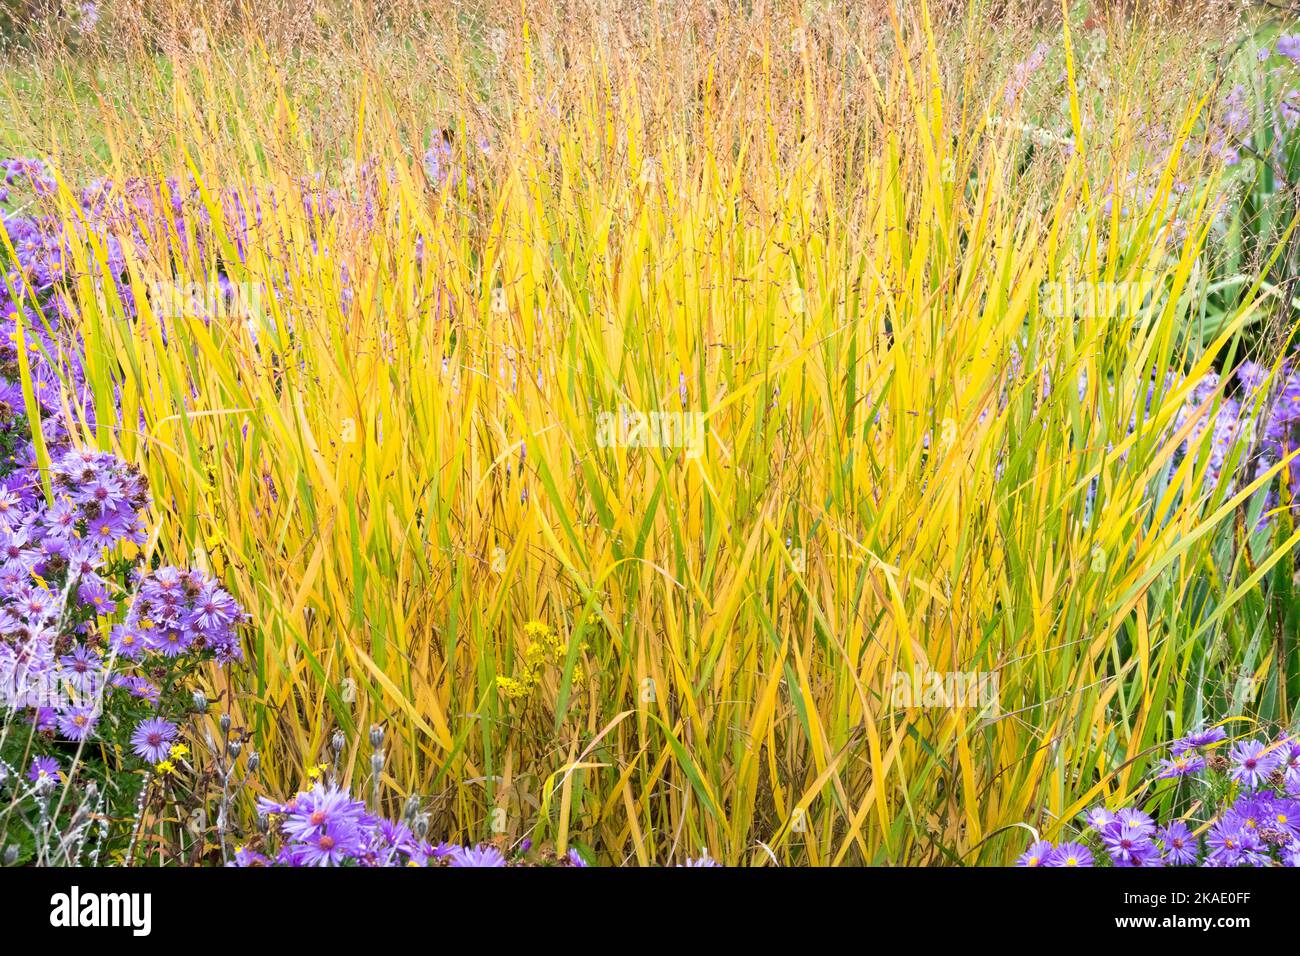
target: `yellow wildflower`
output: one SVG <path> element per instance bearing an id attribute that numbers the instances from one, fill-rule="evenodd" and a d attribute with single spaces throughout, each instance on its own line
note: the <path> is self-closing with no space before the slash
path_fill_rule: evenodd
<path id="1" fill-rule="evenodd" d="M 515 678 L 504 676 L 498 676 L 496 679 L 498 687 L 509 699 L 519 699 L 528 695 L 530 689 L 530 685 Z"/>

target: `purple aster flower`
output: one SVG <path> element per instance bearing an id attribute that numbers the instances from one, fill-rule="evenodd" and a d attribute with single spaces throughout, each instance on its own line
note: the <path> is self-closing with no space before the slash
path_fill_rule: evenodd
<path id="1" fill-rule="evenodd" d="M 1271 749 L 1261 742 L 1256 740 L 1239 741 L 1230 751 L 1230 758 L 1233 763 L 1231 776 L 1234 781 L 1248 787 L 1255 788 L 1261 786 L 1282 763 L 1282 755 L 1275 749 Z"/>
<path id="2" fill-rule="evenodd" d="M 392 821 L 385 819 L 378 819 L 372 831 L 377 843 L 394 848 L 402 848 L 414 843 L 416 838 L 406 823 L 402 821 Z"/>
<path id="3" fill-rule="evenodd" d="M 103 566 L 102 558 L 82 542 L 73 546 L 68 548 L 65 556 L 68 563 L 68 572 L 81 578 L 82 582 L 100 579 L 95 571 Z"/>
<path id="4" fill-rule="evenodd" d="M 1086 817 L 1088 823 L 1099 833 L 1105 832 L 1109 828 L 1117 823 L 1117 818 L 1115 814 L 1103 807 L 1096 807 L 1089 811 Z"/>
<path id="5" fill-rule="evenodd" d="M 111 628 L 109 640 L 112 652 L 119 658 L 126 660 L 137 660 L 144 654 L 147 648 L 145 639 L 137 629 L 127 624 L 116 624 Z"/>
<path id="6" fill-rule="evenodd" d="M 1223 817 L 1224 821 L 1230 821 L 1244 829 L 1257 832 L 1261 826 L 1267 823 L 1272 814 L 1272 806 L 1271 793 L 1248 792 L 1241 795 Z"/>
<path id="7" fill-rule="evenodd" d="M 168 757 L 171 746 L 177 735 L 177 727 L 168 721 L 158 718 L 151 718 L 142 721 L 138 724 L 131 738 L 134 753 L 153 764 L 160 763 Z"/>
<path id="8" fill-rule="evenodd" d="M 1118 819 L 1103 832 L 1102 837 L 1108 853 L 1115 865 L 1143 865 L 1144 861 L 1153 854 L 1158 854 L 1150 839 L 1153 828 L 1149 825 L 1131 821 L 1127 822 Z"/>
<path id="9" fill-rule="evenodd" d="M 309 835 L 299 841 L 301 866 L 338 866 L 359 855 L 363 849 L 361 830 L 350 819 L 340 818 L 317 828 Z"/>
<path id="10" fill-rule="evenodd" d="M 1138 846 L 1131 852 L 1123 856 L 1111 855 L 1114 866 L 1120 868 L 1157 868 L 1166 866 L 1166 862 L 1156 846 L 1151 841 L 1146 841 Z"/>
<path id="11" fill-rule="evenodd" d="M 589 865 L 578 852 L 576 849 L 571 848 L 568 852 L 567 857 L 568 862 L 571 866 L 587 868 Z"/>
<path id="12" fill-rule="evenodd" d="M 366 845 L 360 860 L 364 866 L 388 867 L 400 865 L 399 853 L 410 857 L 418 841 L 408 825 L 402 821 L 392 821 L 380 818 L 374 821 L 373 826 L 366 828 L 363 834 Z"/>
<path id="13" fill-rule="evenodd" d="M 709 852 L 706 849 L 699 858 L 688 858 L 685 863 L 679 865 L 683 867 L 721 867 L 722 865 L 710 856 Z"/>
<path id="14" fill-rule="evenodd" d="M 264 796 L 256 798 L 255 804 L 258 815 L 263 817 L 275 815 L 281 816 L 289 814 L 296 806 L 296 801 L 289 803 L 281 803 Z"/>
<path id="15" fill-rule="evenodd" d="M 1289 840 L 1300 839 L 1300 801 L 1287 798 L 1276 798 L 1267 802 L 1260 819 L 1261 827 L 1272 829 L 1282 834 Z"/>
<path id="16" fill-rule="evenodd" d="M 306 861 L 306 847 L 299 843 L 288 843 L 281 847 L 276 859 L 278 865 L 290 867 L 303 867 L 309 865 Z"/>
<path id="17" fill-rule="evenodd" d="M 421 844 L 422 851 L 425 855 L 425 861 L 420 865 L 428 865 L 428 859 L 439 860 L 449 860 L 462 848 L 457 845 L 444 841 L 435 846 L 431 846 L 426 842 Z"/>
<path id="18" fill-rule="evenodd" d="M 1289 738 L 1285 745 L 1279 749 L 1286 788 L 1289 793 L 1294 796 L 1300 796 L 1300 741 Z"/>
<path id="19" fill-rule="evenodd" d="M 1192 832 L 1183 821 L 1174 821 L 1157 832 L 1157 838 L 1163 846 L 1167 862 L 1177 865 L 1193 865 L 1197 862 L 1198 842 Z"/>
<path id="20" fill-rule="evenodd" d="M 261 854 L 241 846 L 236 849 L 234 860 L 230 862 L 229 866 L 242 868 L 270 866 L 270 862 L 268 858 Z"/>
<path id="21" fill-rule="evenodd" d="M 8 489 L 0 489 L 0 529 L 7 531 L 11 530 L 20 520 L 25 513 L 18 495 Z"/>
<path id="22" fill-rule="evenodd" d="M 60 676 L 80 693 L 92 695 L 97 691 L 102 673 L 102 663 L 97 653 L 83 645 L 75 648 L 72 653 L 60 658 Z"/>
<path id="23" fill-rule="evenodd" d="M 60 603 L 57 597 L 44 587 L 38 587 L 22 582 L 17 587 L 7 590 L 11 596 L 13 609 L 29 621 L 38 624 L 50 621 L 57 616 L 61 609 Z"/>
<path id="24" fill-rule="evenodd" d="M 116 603 L 102 580 L 82 583 L 78 589 L 78 598 L 81 603 L 92 609 L 95 614 L 100 615 L 112 614 L 116 609 Z"/>
<path id="25" fill-rule="evenodd" d="M 1171 758 L 1162 760 L 1161 769 L 1156 778 L 1161 779 L 1170 779 L 1193 775 L 1206 768 L 1206 760 L 1195 751 L 1186 751 Z"/>
<path id="26" fill-rule="evenodd" d="M 419 840 L 409 845 L 402 850 L 407 856 L 407 866 L 420 867 L 428 867 L 431 860 L 437 858 L 437 848 L 425 840 Z"/>
<path id="27" fill-rule="evenodd" d="M 1093 854 L 1087 846 L 1076 842 L 1065 842 L 1053 850 L 1042 865 L 1049 867 L 1092 867 L 1094 863 Z"/>
<path id="28" fill-rule="evenodd" d="M 1021 867 L 1038 867 L 1047 865 L 1047 861 L 1056 848 L 1049 841 L 1038 840 L 1031 843 L 1025 852 L 1017 859 L 1016 866 Z"/>
<path id="29" fill-rule="evenodd" d="M 75 507 L 69 499 L 62 498 L 46 510 L 43 516 L 44 523 L 47 530 L 47 537 L 66 539 L 74 536 L 79 516 Z"/>
<path id="30" fill-rule="evenodd" d="M 48 532 L 41 538 L 37 544 L 38 563 L 33 567 L 33 571 L 40 577 L 45 577 L 50 569 L 53 559 L 63 557 L 67 551 L 68 545 L 67 541 Z"/>
<path id="31" fill-rule="evenodd" d="M 1266 383 L 1270 371 L 1269 367 L 1248 359 L 1237 368 L 1236 375 L 1243 388 L 1249 393 L 1254 392 Z"/>
<path id="32" fill-rule="evenodd" d="M 167 657 L 179 657 L 188 651 L 193 641 L 192 635 L 173 627 L 152 630 L 148 636 L 149 647 Z"/>
<path id="33" fill-rule="evenodd" d="M 57 779 L 60 771 L 58 762 L 54 758 L 46 756 L 38 756 L 32 762 L 27 775 L 29 781 L 34 784 L 38 783 L 42 778 Z"/>
<path id="34" fill-rule="evenodd" d="M 1220 866 L 1236 866 L 1246 862 L 1246 851 L 1256 849 L 1256 841 L 1248 830 L 1244 830 L 1237 821 L 1221 820 L 1212 827 L 1207 836 L 1206 844 L 1209 850 L 1209 860 Z"/>
<path id="35" fill-rule="evenodd" d="M 99 714 L 97 709 L 90 705 L 72 707 L 59 714 L 56 719 L 56 724 L 59 731 L 65 738 L 74 741 L 83 741 L 89 738 L 92 734 L 98 721 Z"/>
<path id="36" fill-rule="evenodd" d="M 89 504 L 93 503 L 99 512 L 115 512 L 119 506 L 125 503 L 126 498 L 123 486 L 116 476 L 109 474 L 101 474 L 90 482 L 83 490 L 81 494 L 81 500 Z"/>
<path id="37" fill-rule="evenodd" d="M 23 572 L 30 571 L 38 557 L 31 545 L 30 536 L 25 528 L 20 527 L 7 532 L 0 532 L 0 565 Z"/>
<path id="38" fill-rule="evenodd" d="M 206 582 L 194 600 L 193 605 L 187 624 L 207 635 L 223 634 L 237 621 L 240 612 L 238 605 L 230 594 L 210 581 Z"/>
<path id="39" fill-rule="evenodd" d="M 90 520 L 87 524 L 86 539 L 92 545 L 102 548 L 110 548 L 125 537 L 131 529 L 134 523 L 132 517 L 116 512 L 110 512 Z"/>
<path id="40" fill-rule="evenodd" d="M 1140 836 L 1150 836 L 1155 828 L 1155 823 L 1152 817 L 1144 812 L 1135 808 L 1122 808 L 1117 815 L 1117 822 L 1122 830 Z"/>
<path id="41" fill-rule="evenodd" d="M 329 829 L 334 833 L 336 839 L 347 831 L 356 831 L 366 816 L 363 802 L 352 800 L 349 792 L 334 785 L 319 783 L 312 790 L 299 793 L 295 799 L 295 803 L 283 825 L 284 833 L 291 838 L 304 843 Z"/>
<path id="42" fill-rule="evenodd" d="M 109 682 L 111 686 L 127 690 L 129 694 L 133 697 L 155 703 L 159 700 L 160 694 L 159 688 L 141 676 L 133 675 L 126 675 L 118 674 L 112 676 Z"/>
<path id="43" fill-rule="evenodd" d="M 450 855 L 449 867 L 503 867 L 507 865 L 506 859 L 498 848 L 488 845 L 479 845 L 473 848 L 465 847 L 460 847 Z"/>
<path id="44" fill-rule="evenodd" d="M 444 183 L 455 185 L 454 153 L 449 133 L 435 132 L 433 140 L 423 155 L 423 165 L 425 173 L 430 183 L 437 188 L 441 188 Z"/>
<path id="45" fill-rule="evenodd" d="M 1209 745 L 1226 739 L 1226 733 L 1222 727 L 1214 727 L 1193 732 L 1174 742 L 1171 749 L 1174 755 L 1178 755 L 1192 749 L 1199 749 Z"/>

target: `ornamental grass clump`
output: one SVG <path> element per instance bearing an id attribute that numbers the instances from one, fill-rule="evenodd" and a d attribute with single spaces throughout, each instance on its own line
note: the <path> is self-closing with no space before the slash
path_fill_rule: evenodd
<path id="1" fill-rule="evenodd" d="M 925 4 L 780 15 L 685 3 L 617 29 L 512 8 L 479 35 L 432 15 L 394 39 L 358 25 L 282 51 L 272 33 L 163 37 L 71 99 L 41 61 L 7 92 L 20 160 L 10 164 L 4 312 L 14 329 L 12 393 L 14 443 L 32 496 L 53 505 L 59 435 L 135 467 L 153 500 L 117 547 L 143 574 L 87 599 L 116 603 L 117 658 L 158 691 L 120 738 L 139 781 L 171 724 L 193 753 L 149 767 L 130 859 L 299 859 L 310 863 L 412 858 L 377 823 L 417 797 L 433 833 L 489 863 L 529 841 L 562 858 L 661 864 L 701 851 L 725 864 L 999 864 L 1023 852 L 1015 824 L 1072 820 L 1099 801 L 1129 806 L 1159 771 L 1160 743 L 1232 716 L 1292 728 L 1300 695 L 1290 358 L 1296 318 L 1270 278 L 1295 230 L 1284 214 L 1221 299 L 1210 267 L 1236 194 L 1220 135 L 1241 125 L 1204 52 L 1225 38 L 1147 24 L 1128 33 L 1065 23 L 1031 35 L 992 30 L 984 13 L 934 20 Z M 280 807 L 317 790 L 335 822 L 252 836 L 256 797 Z M 891 694 L 892 687 L 962 687 L 976 677 L 981 700 Z M 184 714 L 170 692 L 196 682 L 216 710 Z M 93 670 L 112 628 L 68 667 Z M 253 625 L 222 637 L 237 605 Z M 159 793 L 186 811 L 157 813 Z"/>

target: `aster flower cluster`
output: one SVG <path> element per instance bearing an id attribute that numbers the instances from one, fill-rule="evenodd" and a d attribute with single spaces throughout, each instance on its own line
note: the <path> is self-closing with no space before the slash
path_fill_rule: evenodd
<path id="1" fill-rule="evenodd" d="M 1243 82 L 1235 83 L 1221 95 L 1217 110 L 1210 123 L 1209 153 L 1229 167 L 1239 165 L 1248 150 L 1252 150 L 1277 160 L 1284 160 L 1290 134 L 1294 132 L 1300 117 L 1300 89 L 1295 85 L 1296 67 L 1300 65 L 1300 33 L 1281 33 L 1271 44 L 1258 46 Z M 1253 105 L 1252 101 L 1252 87 L 1258 87 L 1261 95 Z"/>
<path id="2" fill-rule="evenodd" d="M 37 311 L 47 323 L 72 317 L 75 306 L 60 287 L 68 275 L 73 238 L 93 237 L 104 263 L 92 278 L 98 286 L 112 285 L 113 297 L 130 317 L 138 314 L 140 303 L 126 267 L 126 244 L 173 248 L 179 261 L 190 263 L 198 276 L 210 277 L 225 302 L 236 298 L 236 289 L 229 275 L 234 259 L 242 259 L 257 232 L 279 227 L 277 217 L 264 214 L 283 200 L 233 189 L 219 190 L 220 222 L 215 221 L 197 181 L 128 179 L 124 181 L 93 180 L 77 193 L 80 214 L 72 218 L 51 213 L 47 200 L 58 185 L 53 166 L 40 158 L 12 158 L 0 162 L 5 179 L 0 201 L 22 211 L 0 210 L 16 259 L 3 265 L 6 282 L 0 285 L 0 314 L 12 316 L 20 311 Z M 323 198 L 319 190 L 304 186 L 300 200 L 314 220 L 325 216 L 334 208 L 336 193 Z M 177 298 L 195 305 L 195 313 L 207 317 L 208 302 L 195 303 L 175 292 L 164 301 L 153 303 L 153 312 L 169 317 Z M 13 198 L 20 191 L 31 200 L 20 203 Z"/>
<path id="3" fill-rule="evenodd" d="M 1174 424 L 1175 430 L 1208 403 L 1213 403 L 1221 389 L 1226 392 L 1210 415 L 1201 415 L 1179 455 L 1200 454 L 1208 431 L 1207 475 L 1210 482 L 1218 482 L 1233 447 L 1242 443 L 1256 454 L 1243 464 L 1240 478 L 1249 481 L 1264 474 L 1300 447 L 1300 371 L 1294 359 L 1287 359 L 1278 370 L 1271 387 L 1268 382 L 1270 369 L 1254 361 L 1245 361 L 1227 377 L 1211 370 L 1197 382 Z M 1300 455 L 1289 462 L 1276 490 L 1269 490 L 1269 506 L 1275 506 L 1281 499 L 1293 504 L 1295 489 L 1300 488 L 1300 460 Z"/>
<path id="4" fill-rule="evenodd" d="M 120 771 L 147 765 L 162 774 L 187 750 L 180 740 L 179 716 L 191 708 L 188 678 L 206 659 L 226 663 L 240 659 L 239 627 L 245 616 L 233 597 L 205 572 L 168 567 L 143 569 L 138 548 L 147 540 L 148 485 L 139 471 L 111 453 L 74 448 L 73 423 L 83 433 L 96 422 L 81 362 L 82 349 L 60 291 L 65 269 L 65 227 L 51 218 L 2 213 L 13 251 L 0 258 L 0 313 L 7 331 L 0 339 L 0 712 L 0 800 L 54 828 L 49 798 L 57 787 L 75 784 L 95 813 L 129 818 L 134 792 Z M 40 160 L 2 161 L 0 203 L 10 202 L 9 188 L 24 188 L 39 198 L 54 189 L 55 178 Z M 86 220 L 68 228 L 101 228 L 110 271 L 125 273 L 120 246 L 106 225 L 111 211 L 101 189 L 93 186 L 81 196 Z M 140 190 L 141 201 L 180 215 L 183 208 L 160 193 Z M 110 808 L 101 803 L 110 790 L 124 805 Z M 41 471 L 41 444 L 49 467 Z M 23 394 L 24 369 L 31 396 Z"/>
<path id="5" fill-rule="evenodd" d="M 1216 329 L 1218 320 L 1244 303 L 1250 283 L 1244 280 L 1258 272 L 1258 264 L 1269 260 L 1274 249 L 1285 241 L 1284 230 L 1297 214 L 1296 192 L 1288 186 L 1300 179 L 1300 33 L 1274 35 L 1266 25 L 1257 38 L 1242 45 L 1231 68 L 1236 78 L 1221 91 L 1205 118 L 1204 156 L 1221 167 L 1224 175 L 1214 188 L 1222 193 L 1212 232 L 1205 280 L 1207 329 Z M 1263 277 L 1271 286 L 1287 281 L 1296 270 L 1289 254 L 1272 263 Z M 1272 305 L 1286 308 L 1280 298 Z"/>
<path id="6" fill-rule="evenodd" d="M 339 866 L 390 867 L 401 866 L 496 867 L 538 865 L 585 867 L 589 865 L 575 849 L 560 857 L 536 855 L 530 840 L 524 840 L 508 854 L 491 844 L 465 845 L 434 843 L 428 839 L 429 818 L 412 802 L 401 820 L 390 820 L 370 813 L 362 801 L 354 800 L 347 789 L 323 780 L 283 804 L 263 798 L 257 801 L 258 814 L 267 822 L 263 829 L 272 835 L 258 850 L 245 845 L 238 848 L 230 865 L 242 867 L 266 866 L 317 867 Z"/>
<path id="7" fill-rule="evenodd" d="M 1241 149 L 1251 132 L 1252 117 L 1247 104 L 1247 92 L 1244 84 L 1236 84 L 1223 96 L 1209 149 L 1210 154 L 1231 167 L 1241 162 Z"/>
<path id="8" fill-rule="evenodd" d="M 111 454 L 71 449 L 51 465 L 52 504 L 39 494 L 25 496 L 0 488 L 0 690 L 7 708 L 30 711 L 37 729 L 77 741 L 87 740 L 96 728 L 107 691 L 123 689 L 133 698 L 156 702 L 159 690 L 143 676 L 129 673 L 126 667 L 150 657 L 176 658 L 183 654 L 209 654 L 224 663 L 240 658 L 237 628 L 244 615 L 234 599 L 204 572 L 165 567 L 142 574 L 119 552 L 122 544 L 143 544 L 148 493 L 142 475 Z M 125 596 L 129 601 L 124 622 L 107 626 Z M 133 595 L 122 583 L 134 579 Z"/>
<path id="9" fill-rule="evenodd" d="M 1286 357 L 1275 367 L 1250 359 L 1223 373 L 1210 369 L 1190 385 L 1185 400 L 1164 432 L 1169 440 L 1191 422 L 1192 426 L 1173 451 L 1167 475 L 1171 476 L 1190 457 L 1195 467 L 1204 469 L 1203 489 L 1212 490 L 1222 482 L 1228 495 L 1267 474 L 1283 461 L 1287 463 L 1260 491 L 1263 501 L 1259 527 L 1266 527 L 1279 505 L 1296 509 L 1300 481 L 1300 383 L 1300 358 Z M 1147 385 L 1144 409 L 1131 412 L 1126 431 L 1132 433 L 1140 427 L 1139 416 L 1149 416 L 1157 395 L 1189 384 L 1181 371 L 1168 370 Z M 1022 343 L 1011 343 L 1007 368 L 1008 382 L 1013 384 L 1032 375 L 1022 354 Z M 1088 486 L 1085 507 L 1085 525 L 1094 510 L 1100 479 L 1094 479 Z M 1050 373 L 1044 369 L 1036 374 L 1041 383 L 1036 394 L 1046 399 L 1054 388 Z M 1078 400 L 1085 400 L 1089 386 L 1087 374 L 1080 372 L 1076 378 Z M 922 435 L 923 446 L 929 447 L 930 435 Z M 1113 392 L 1114 384 L 1107 382 L 1100 386 Z M 1009 386 L 1000 401 L 1008 401 Z M 1107 454 L 1113 450 L 1113 442 L 1106 447 Z"/>
<path id="10" fill-rule="evenodd" d="M 129 656 L 144 648 L 172 658 L 199 650 L 207 650 L 221 664 L 243 659 L 237 629 L 245 614 L 233 597 L 202 571 L 164 567 L 141 576 L 136 597 L 124 624 L 114 629 L 113 644 Z"/>
<path id="11" fill-rule="evenodd" d="M 1018 861 L 1019 866 L 1086 867 L 1103 864 L 1118 867 L 1188 866 L 1233 867 L 1300 866 L 1300 738 L 1282 735 L 1273 740 L 1245 739 L 1232 742 L 1220 726 L 1195 732 L 1173 743 L 1155 780 L 1175 780 L 1207 788 L 1208 804 L 1220 808 L 1207 822 L 1173 819 L 1163 825 L 1143 810 L 1129 806 L 1114 812 L 1100 806 L 1089 811 L 1080 839 L 1057 844 L 1035 839 Z"/>
<path id="12" fill-rule="evenodd" d="M 346 211 L 351 228 L 366 230 L 375 225 L 383 211 L 383 172 L 373 160 L 348 167 L 341 187 L 330 186 L 319 176 L 301 181 L 286 196 L 247 185 L 210 189 L 207 196 L 195 178 L 93 180 L 78 191 L 79 215 L 61 216 L 49 212 L 49 199 L 56 194 L 58 179 L 52 163 L 39 158 L 14 157 L 0 160 L 0 218 L 14 248 L 13 260 L 0 248 L 0 317 L 36 310 L 47 323 L 71 317 L 76 307 L 62 287 L 72 260 L 72 239 L 92 237 L 102 263 L 91 279 L 131 317 L 141 312 L 141 296 L 126 267 L 127 246 L 169 248 L 197 282 L 158 282 L 145 293 L 153 314 L 166 320 L 180 314 L 214 320 L 227 305 L 247 319 L 255 335 L 258 321 L 267 321 L 268 310 L 261 309 L 263 294 L 282 299 L 294 285 L 288 273 L 269 277 L 270 288 L 251 288 L 236 281 L 256 238 L 265 244 L 298 240 L 284 233 L 283 217 L 275 214 L 285 203 L 299 205 L 311 223 L 322 225 Z M 438 191 L 465 178 L 448 134 L 438 133 L 422 158 L 430 189 Z M 343 307 L 350 307 L 354 293 L 347 265 L 340 263 L 338 290 Z M 328 229 L 320 228 L 309 235 L 313 249 L 323 254 Z M 476 155 L 491 155 L 487 140 L 479 139 Z M 202 295 L 186 294 L 196 286 L 205 289 Z M 392 182 L 397 174 L 390 167 L 386 177 Z M 80 374 L 75 367 L 64 374 Z"/>

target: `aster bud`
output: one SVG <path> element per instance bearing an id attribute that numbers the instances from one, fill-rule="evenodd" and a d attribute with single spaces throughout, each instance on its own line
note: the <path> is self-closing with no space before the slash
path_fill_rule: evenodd
<path id="1" fill-rule="evenodd" d="M 335 754 L 340 754 L 344 749 L 346 742 L 345 736 L 341 730 L 335 730 L 331 737 L 331 748 Z"/>
<path id="2" fill-rule="evenodd" d="M 373 724 L 370 729 L 370 741 L 372 748 L 378 749 L 382 745 L 384 738 L 384 729 L 382 725 L 378 724 Z"/>
<path id="3" fill-rule="evenodd" d="M 227 712 L 221 715 L 219 722 L 219 727 L 224 739 L 229 736 L 232 723 L 230 716 Z"/>
<path id="4" fill-rule="evenodd" d="M 257 751 L 251 751 L 247 764 L 249 773 L 255 773 L 260 767 L 261 760 L 260 755 Z"/>
<path id="5" fill-rule="evenodd" d="M 19 846 L 11 844 L 6 847 L 3 854 L 3 865 L 7 867 L 15 865 L 18 858 Z"/>
<path id="6" fill-rule="evenodd" d="M 411 824 L 412 831 L 418 839 L 423 840 L 426 836 L 429 830 L 430 822 L 430 815 L 427 813 L 419 813 L 415 817 Z"/>
<path id="7" fill-rule="evenodd" d="M 419 814 L 420 802 L 418 795 L 411 795 L 406 801 L 403 814 L 405 820 L 409 823 Z"/>
<path id="8" fill-rule="evenodd" d="M 232 757 L 237 758 L 242 750 L 242 742 L 238 739 L 233 739 L 228 742 L 228 750 Z"/>
<path id="9" fill-rule="evenodd" d="M 193 708 L 195 712 L 201 713 L 206 711 L 208 707 L 208 702 L 206 696 L 202 691 L 197 690 L 193 692 L 192 698 Z"/>

